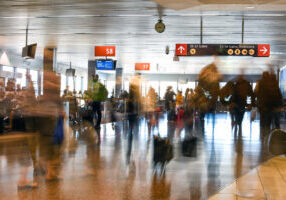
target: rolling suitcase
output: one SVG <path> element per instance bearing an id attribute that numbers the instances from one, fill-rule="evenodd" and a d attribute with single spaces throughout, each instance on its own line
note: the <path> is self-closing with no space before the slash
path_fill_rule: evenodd
<path id="1" fill-rule="evenodd" d="M 197 138 L 195 137 L 189 137 L 191 138 L 187 138 L 183 140 L 182 145 L 182 152 L 183 156 L 188 157 L 196 157 L 197 155 Z"/>
<path id="2" fill-rule="evenodd" d="M 154 139 L 154 149 L 153 158 L 154 166 L 158 165 L 156 164 L 160 164 L 164 165 L 168 163 L 173 157 L 173 147 L 169 140 L 170 139 L 161 138 L 157 136 L 155 136 Z"/>

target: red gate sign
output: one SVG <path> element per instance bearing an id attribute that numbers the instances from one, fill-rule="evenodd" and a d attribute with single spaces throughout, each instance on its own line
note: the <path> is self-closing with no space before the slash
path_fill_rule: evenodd
<path id="1" fill-rule="evenodd" d="M 257 52 L 257 56 L 260 57 L 269 57 L 270 55 L 270 45 L 268 44 L 258 44 Z"/>
<path id="2" fill-rule="evenodd" d="M 150 70 L 150 63 L 135 63 L 135 70 Z"/>
<path id="3" fill-rule="evenodd" d="M 106 57 L 115 56 L 115 50 L 116 50 L 115 46 L 95 46 L 95 56 L 102 57 Z"/>
<path id="4" fill-rule="evenodd" d="M 188 45 L 186 44 L 176 44 L 176 56 L 187 56 L 188 49 Z"/>

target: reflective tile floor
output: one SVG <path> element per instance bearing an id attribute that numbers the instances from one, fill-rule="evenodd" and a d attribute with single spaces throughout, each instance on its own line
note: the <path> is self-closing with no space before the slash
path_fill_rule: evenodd
<path id="1" fill-rule="evenodd" d="M 281 200 L 286 199 L 286 157 L 274 157 L 246 174 L 239 178 L 234 182 L 223 189 L 217 194 L 213 195 L 209 200 L 254 200 L 265 200 L 263 199 L 272 200 L 270 199 L 277 200 Z"/>
<path id="2" fill-rule="evenodd" d="M 271 158 L 260 138 L 259 121 L 250 122 L 248 112 L 244 119 L 242 131 L 240 135 L 233 133 L 229 115 L 225 114 L 217 114 L 214 121 L 212 116 L 206 116 L 204 133 L 196 129 L 190 133 L 178 124 L 168 123 L 165 115 L 159 119 L 158 127 L 149 131 L 146 118 L 141 118 L 135 127 L 133 134 L 129 133 L 127 122 L 117 122 L 113 128 L 110 123 L 102 125 L 100 131 L 82 127 L 69 132 L 65 138 L 65 142 L 58 151 L 48 145 L 50 138 L 39 137 L 35 134 L 21 134 L 17 137 L 0 136 L 0 200 L 27 199 L 56 199 L 71 200 L 75 199 L 92 200 L 105 200 L 110 199 L 114 200 L 143 199 L 158 200 L 173 199 L 177 200 L 198 199 L 207 199 L 229 185 L 234 183 L 236 179 L 248 173 L 252 173 L 255 168 Z M 171 137 L 174 148 L 174 157 L 166 168 L 165 174 L 160 174 L 158 170 L 153 170 L 152 159 L 153 148 L 152 137 L 158 135 Z M 45 175 L 39 174 L 33 177 L 33 167 L 37 162 L 44 166 L 52 164 L 62 179 L 53 181 L 45 181 Z M 184 157 L 181 152 L 181 144 L 185 135 L 194 134 L 198 139 L 195 155 L 191 157 Z M 17 189 L 18 179 L 28 169 L 27 178 L 38 183 L 38 187 L 33 189 Z"/>

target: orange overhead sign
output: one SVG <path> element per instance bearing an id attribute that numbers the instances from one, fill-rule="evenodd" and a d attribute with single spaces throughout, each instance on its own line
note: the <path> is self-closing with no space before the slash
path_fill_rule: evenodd
<path id="1" fill-rule="evenodd" d="M 135 70 L 150 70 L 150 63 L 135 63 Z"/>
<path id="2" fill-rule="evenodd" d="M 115 52 L 116 48 L 115 46 L 95 46 L 95 56 L 98 57 L 96 56 L 101 57 L 108 57 L 115 56 Z"/>

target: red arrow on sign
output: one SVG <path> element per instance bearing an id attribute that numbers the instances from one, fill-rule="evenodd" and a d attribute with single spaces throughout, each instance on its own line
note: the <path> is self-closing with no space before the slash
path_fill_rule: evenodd
<path id="1" fill-rule="evenodd" d="M 269 57 L 270 55 L 270 45 L 268 44 L 258 44 L 257 55 L 259 57 Z"/>
<path id="2" fill-rule="evenodd" d="M 176 53 L 175 51 L 176 56 L 186 56 L 187 54 L 187 44 L 176 44 Z"/>

